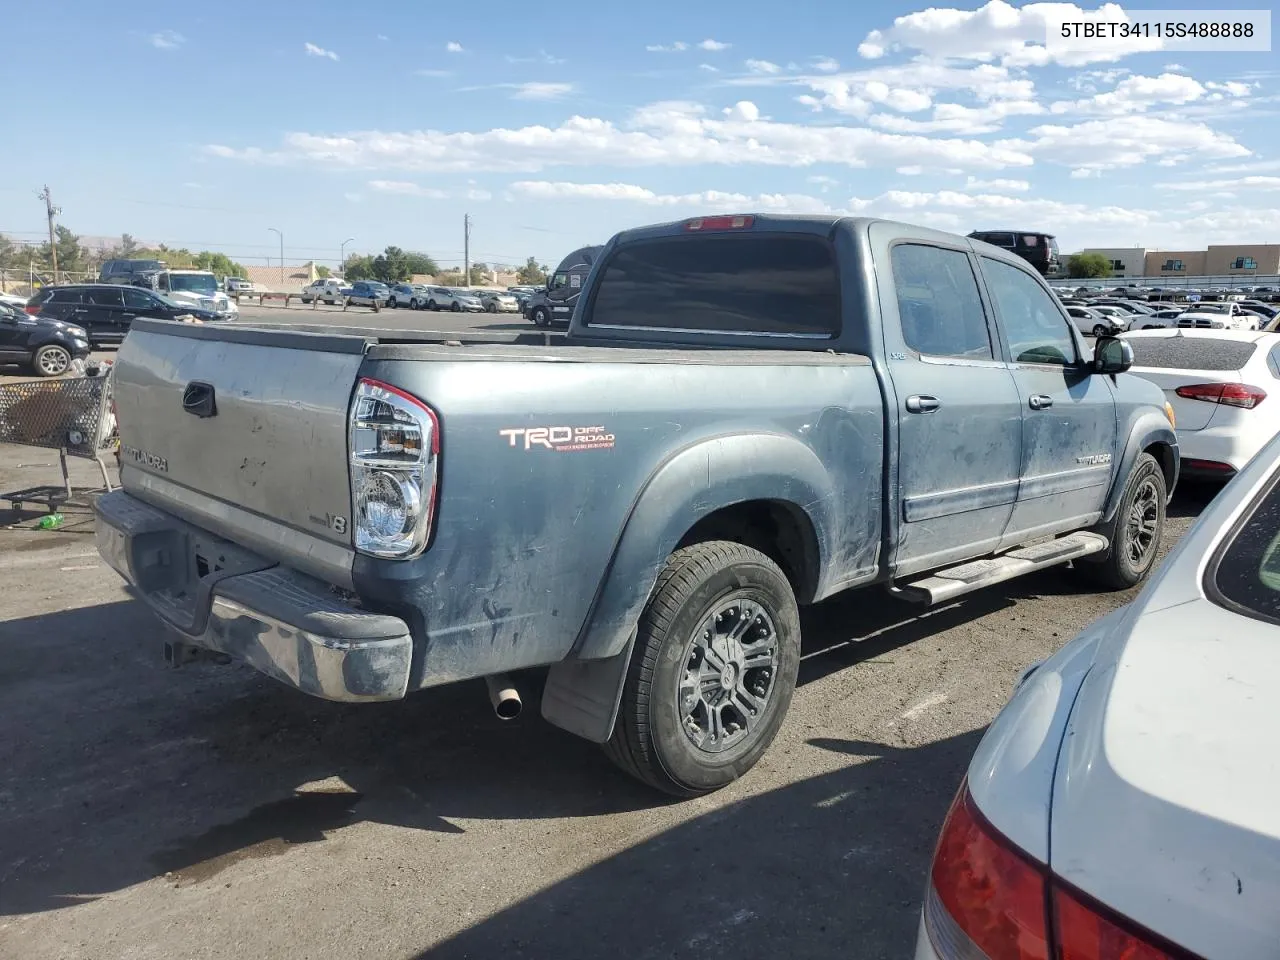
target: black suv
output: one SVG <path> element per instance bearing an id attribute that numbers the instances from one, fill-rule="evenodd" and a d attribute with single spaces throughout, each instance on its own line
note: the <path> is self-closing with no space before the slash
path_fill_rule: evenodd
<path id="1" fill-rule="evenodd" d="M 133 320 L 138 317 L 173 319 L 188 316 L 205 321 L 226 319 L 213 311 L 169 299 L 150 290 L 114 284 L 79 284 L 44 288 L 27 303 L 26 313 L 66 321 L 86 328 L 92 345 L 121 343 L 128 332 Z"/>
<path id="2" fill-rule="evenodd" d="M 68 371 L 76 361 L 83 361 L 90 351 L 86 332 L 79 326 L 46 317 L 29 315 L 19 308 L 0 302 L 0 364 L 17 363 L 29 365 L 38 376 L 58 376 Z"/>
<path id="3" fill-rule="evenodd" d="M 112 259 L 104 262 L 100 270 L 99 282 L 142 286 L 153 287 L 155 275 L 168 268 L 166 263 L 159 260 L 135 259 Z"/>

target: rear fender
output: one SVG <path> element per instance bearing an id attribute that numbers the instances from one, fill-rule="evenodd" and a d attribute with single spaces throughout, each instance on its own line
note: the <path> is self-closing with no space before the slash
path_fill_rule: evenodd
<path id="1" fill-rule="evenodd" d="M 611 733 L 638 621 L 664 563 L 687 532 L 701 519 L 719 509 L 752 500 L 775 500 L 793 503 L 807 514 L 817 537 L 819 594 L 827 572 L 834 501 L 830 477 L 815 453 L 798 440 L 787 436 L 750 434 L 716 437 L 683 449 L 664 463 L 645 485 L 629 515 L 591 611 L 569 659 L 551 668 L 542 702 L 543 716 L 552 723 L 595 742 L 607 740 Z"/>

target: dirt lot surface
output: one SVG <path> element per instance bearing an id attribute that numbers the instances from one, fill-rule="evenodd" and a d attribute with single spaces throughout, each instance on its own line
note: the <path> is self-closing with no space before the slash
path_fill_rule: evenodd
<path id="1" fill-rule="evenodd" d="M 27 960 L 193 958 L 444 958 L 909 957 L 934 834 L 983 728 L 1004 702 L 1020 669 L 1052 652 L 1089 622 L 1129 598 L 1083 592 L 1065 572 L 1046 572 L 923 614 L 873 591 L 851 594 L 807 611 L 801 684 L 780 737 L 755 771 L 717 796 L 670 802 L 616 772 L 597 749 L 541 722 L 531 688 L 524 718 L 506 726 L 495 720 L 479 682 L 423 693 L 394 705 L 344 706 L 309 699 L 239 666 L 164 667 L 158 623 L 96 556 L 83 508 L 58 532 L 35 531 L 36 514 L 4 514 L 0 505 L 0 916 L 0 956 Z M 0 446 L 0 487 L 45 481 L 47 454 Z M 1182 533 L 1210 494 L 1194 489 L 1175 500 L 1169 541 Z"/>

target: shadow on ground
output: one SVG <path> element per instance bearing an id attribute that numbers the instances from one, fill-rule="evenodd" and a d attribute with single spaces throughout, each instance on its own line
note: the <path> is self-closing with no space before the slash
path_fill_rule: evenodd
<path id="1" fill-rule="evenodd" d="M 59 909 L 165 874 L 177 885 L 204 881 L 239 859 L 269 857 L 353 822 L 370 821 L 426 831 L 463 832 L 453 819 L 527 820 L 586 817 L 654 807 L 670 802 L 616 771 L 595 746 L 553 729 L 537 717 L 537 678 L 529 677 L 529 706 L 523 719 L 503 726 L 494 719 L 481 682 L 452 685 L 396 703 L 347 706 L 309 699 L 239 666 L 166 669 L 160 662 L 161 629 L 143 604 L 120 602 L 0 623 L 0 916 Z M 891 888 L 896 944 L 907 942 L 934 833 L 976 738 L 967 736 L 912 750 L 831 741 L 818 745 L 874 759 L 788 786 L 687 823 L 524 902 L 439 948 L 442 956 L 520 955 L 596 956 L 607 942 L 578 943 L 584 931 L 562 919 L 587 912 L 602 938 L 622 912 L 644 911 L 663 932 L 662 956 L 754 943 L 784 930 L 799 943 L 833 929 L 855 932 L 866 918 L 860 888 Z M 1015 606 L 1019 597 L 1077 590 L 1069 577 L 1052 572 L 979 592 L 941 609 L 921 611 L 874 591 L 855 592 L 805 611 L 801 686 L 953 626 Z M 520 953 L 522 939 L 556 953 Z"/>
<path id="2" fill-rule="evenodd" d="M 794 783 L 691 820 L 546 889 L 424 953 L 418 958 L 580 958 L 625 957 L 629 960 L 716 956 L 764 958 L 908 956 L 937 830 L 982 731 L 973 732 L 906 751 L 879 744 L 820 738 L 809 743 L 861 760 L 824 775 Z"/>

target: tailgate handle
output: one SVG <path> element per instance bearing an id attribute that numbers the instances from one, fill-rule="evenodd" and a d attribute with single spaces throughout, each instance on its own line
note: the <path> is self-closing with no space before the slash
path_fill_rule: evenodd
<path id="1" fill-rule="evenodd" d="M 197 417 L 206 418 L 215 416 L 217 412 L 215 398 L 215 391 L 213 385 L 203 381 L 192 381 L 185 389 L 182 401 L 184 411 Z"/>

